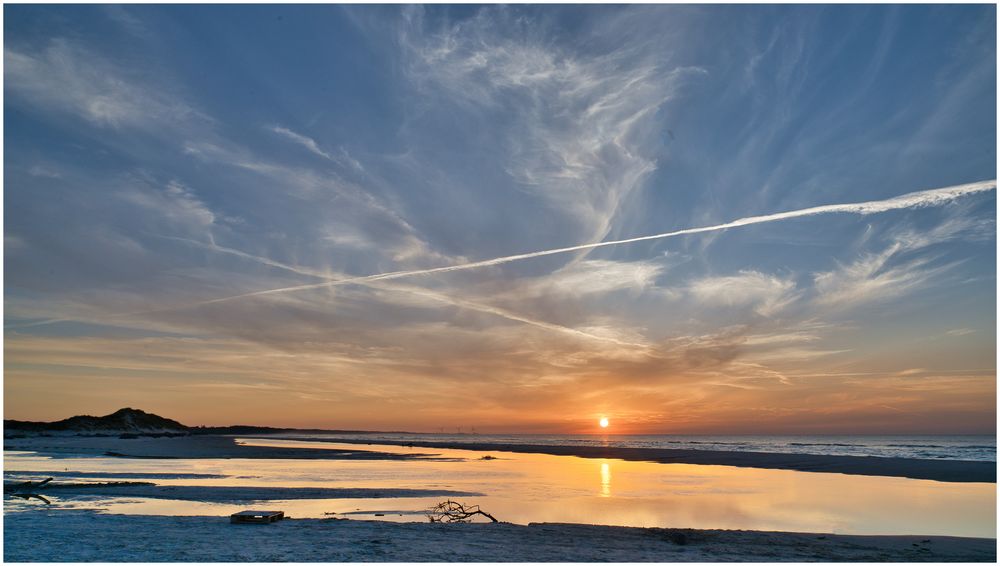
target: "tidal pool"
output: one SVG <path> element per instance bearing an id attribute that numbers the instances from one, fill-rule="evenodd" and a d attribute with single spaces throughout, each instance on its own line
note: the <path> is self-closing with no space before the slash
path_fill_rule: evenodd
<path id="1" fill-rule="evenodd" d="M 478 505 L 502 521 L 524 524 L 532 522 L 568 522 L 627 526 L 765 530 L 847 534 L 900 534 L 996 537 L 996 485 L 992 483 L 951 483 L 922 480 L 704 465 L 668 464 L 534 454 L 437 449 L 252 438 L 240 438 L 239 442 L 260 446 L 287 446 L 408 453 L 435 454 L 435 459 L 397 460 L 182 459 L 132 459 L 97 457 L 49 457 L 32 453 L 5 452 L 5 473 L 57 471 L 103 474 L 101 478 L 64 476 L 59 481 L 114 481 L 114 474 L 158 474 L 159 478 L 142 480 L 164 485 L 211 486 L 443 489 L 484 494 L 454 498 L 466 504 Z M 110 513 L 221 516 L 252 507 L 284 510 L 289 517 L 335 517 L 406 521 L 428 521 L 423 512 L 447 497 L 279 500 L 232 503 L 212 503 L 129 497 L 61 497 L 56 490 L 47 495 L 56 506 L 98 508 Z M 41 503 L 6 499 L 5 512 L 22 510 Z"/>

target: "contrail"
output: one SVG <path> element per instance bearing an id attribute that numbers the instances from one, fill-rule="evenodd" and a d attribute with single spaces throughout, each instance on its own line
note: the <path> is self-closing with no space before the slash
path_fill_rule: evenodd
<path id="1" fill-rule="evenodd" d="M 398 271 L 332 280 L 309 284 L 264 290 L 203 301 L 186 305 L 112 315 L 108 318 L 157 313 L 201 306 L 247 298 L 353 284 L 357 284 L 488 267 L 528 259 L 577 251 L 723 230 L 796 218 L 835 213 L 845 213 L 867 215 L 897 210 L 940 206 L 968 195 L 995 190 L 997 186 L 996 179 L 914 192 L 883 200 L 826 205 L 765 215 L 747 217 L 716 225 L 685 229 L 625 239 L 584 244 L 507 256 L 473 262 L 427 269 Z M 61 320 L 51 319 L 22 326 L 33 326 L 53 323 Z M 253 257 L 237 250 L 225 249 L 225 252 L 248 257 Z M 304 274 L 325 278 L 321 273 L 300 271 Z M 290 267 L 272 261 L 275 267 Z"/>
<path id="2" fill-rule="evenodd" d="M 328 280 L 334 280 L 335 278 L 331 272 L 322 272 L 278 262 L 266 257 L 254 255 L 243 251 L 218 245 L 214 243 L 208 243 L 188 238 L 173 236 L 150 234 L 150 236 L 162 239 L 180 242 L 189 245 L 214 252 L 232 255 L 258 263 L 302 275 Z"/>
<path id="3" fill-rule="evenodd" d="M 416 287 L 386 284 L 376 281 L 361 281 L 357 284 L 373 288 L 405 293 L 424 297 L 453 306 L 484 313 L 549 330 L 591 340 L 613 343 L 617 345 L 641 348 L 648 348 L 646 344 L 624 341 L 613 337 L 597 335 L 580 330 L 528 317 L 509 310 L 477 302 L 457 298 Z M 155 236 L 161 238 L 184 243 L 214 252 L 232 255 L 245 259 L 298 274 L 323 279 L 327 281 L 338 281 L 332 273 L 327 273 L 282 263 L 269 258 L 252 254 L 239 250 L 187 238 L 171 236 Z"/>
<path id="4" fill-rule="evenodd" d="M 397 271 L 281 288 L 258 291 L 203 301 L 188 306 L 200 306 L 246 298 L 308 290 L 320 288 L 451 272 L 499 265 L 522 260 L 583 250 L 670 238 L 679 236 L 724 230 L 751 225 L 825 214 L 844 213 L 867 215 L 896 210 L 940 206 L 964 196 L 997 189 L 996 179 L 967 184 L 914 192 L 883 200 L 841 204 L 826 205 L 765 215 L 747 217 L 716 225 L 684 229 L 675 231 L 624 239 L 584 244 L 507 256 L 473 262 L 426 269 Z"/>

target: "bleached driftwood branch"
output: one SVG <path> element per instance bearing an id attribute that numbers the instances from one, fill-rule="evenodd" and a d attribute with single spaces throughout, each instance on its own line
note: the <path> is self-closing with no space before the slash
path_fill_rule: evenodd
<path id="1" fill-rule="evenodd" d="M 490 514 L 480 509 L 478 505 L 467 506 L 455 501 L 448 500 L 439 504 L 428 511 L 427 516 L 431 522 L 470 522 L 475 515 L 481 515 L 489 519 L 493 522 L 498 522 L 498 520 Z"/>

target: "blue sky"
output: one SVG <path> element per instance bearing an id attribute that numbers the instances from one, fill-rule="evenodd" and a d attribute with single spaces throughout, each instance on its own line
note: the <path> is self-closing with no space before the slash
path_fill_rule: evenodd
<path id="1" fill-rule="evenodd" d="M 868 215 L 823 215 L 517 261 L 489 267 L 214 301 L 243 294 L 403 270 L 419 270 L 547 249 L 653 234 L 811 206 L 866 201 L 996 178 L 996 6 L 46 6 L 6 5 L 4 27 L 5 414 L 10 418 L 55 418 L 135 406 L 194 424 L 230 424 L 267 408 L 255 424 L 432 430 L 458 422 L 485 431 L 584 431 L 605 414 L 624 432 L 989 432 L 996 428 L 996 192 L 969 194 L 944 204 Z"/>

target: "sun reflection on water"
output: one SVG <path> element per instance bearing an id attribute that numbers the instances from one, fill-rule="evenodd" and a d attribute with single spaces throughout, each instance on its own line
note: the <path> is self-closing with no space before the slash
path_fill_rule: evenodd
<path id="1" fill-rule="evenodd" d="M 995 537 L 996 530 L 996 484 L 939 482 L 924 480 L 683 464 L 673 464 L 489 451 L 493 459 L 482 460 L 483 452 L 456 450 L 246 438 L 245 443 L 260 446 L 300 446 L 349 450 L 376 450 L 401 454 L 434 454 L 434 458 L 406 460 L 180 459 L 125 460 L 107 457 L 59 457 L 5 453 L 5 473 L 66 470 L 109 473 L 98 478 L 106 482 L 117 473 L 163 474 L 158 479 L 147 479 L 163 486 L 229 486 L 271 488 L 384 488 L 462 491 L 461 502 L 478 505 L 502 520 L 522 524 L 533 522 L 570 522 L 636 526 L 745 529 L 862 534 L 909 534 Z M 423 512 L 449 496 L 414 493 L 415 497 L 346 498 L 279 500 L 278 496 L 266 503 L 296 519 L 340 517 L 397 521 L 424 521 Z M 237 501 L 215 503 L 132 497 L 87 497 L 70 501 L 51 493 L 59 506 L 101 507 L 111 513 L 225 516 L 252 503 Z M 22 504 L 6 500 L 4 512 L 16 512 Z"/>
<path id="2" fill-rule="evenodd" d="M 601 483 L 601 497 L 611 497 L 611 473 L 610 464 L 607 462 L 602 462 L 600 467 Z"/>

